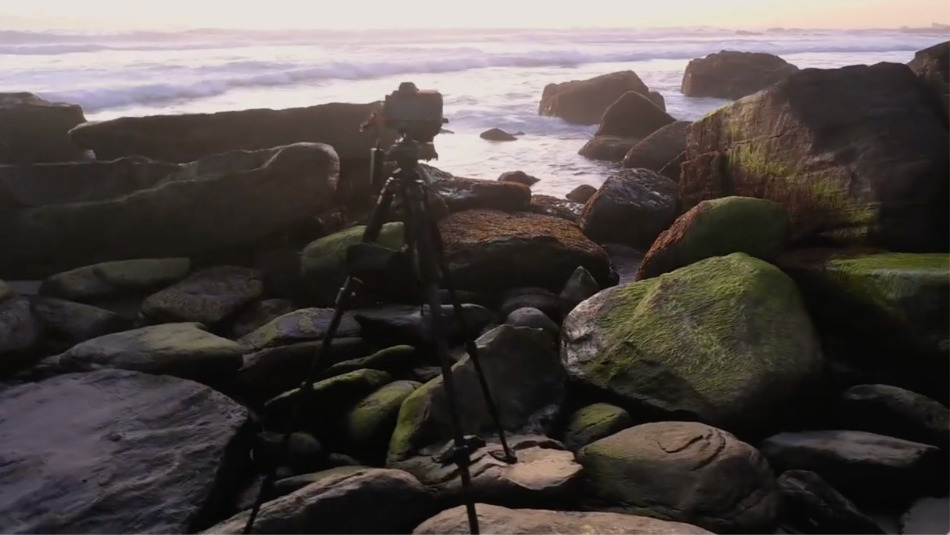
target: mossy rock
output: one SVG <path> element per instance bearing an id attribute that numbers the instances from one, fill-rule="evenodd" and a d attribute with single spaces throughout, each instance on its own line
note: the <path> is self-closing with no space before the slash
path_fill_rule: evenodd
<path id="1" fill-rule="evenodd" d="M 754 257 L 769 261 L 775 258 L 784 246 L 788 232 L 788 220 L 784 206 L 771 201 L 747 197 L 730 196 L 702 202 L 677 219 L 670 228 L 661 233 L 645 256 L 636 276 L 637 280 L 653 277 L 710 257 L 721 256 L 736 252 L 742 252 Z"/>
<path id="2" fill-rule="evenodd" d="M 242 337 L 239 342 L 246 347 L 253 350 L 258 350 L 273 347 L 323 339 L 328 331 L 330 324 L 335 313 L 335 309 L 327 308 L 304 308 L 280 316 Z M 342 318 L 335 334 L 336 337 L 352 337 L 359 334 L 360 328 L 350 313 L 345 313 Z"/>
<path id="3" fill-rule="evenodd" d="M 120 294 L 137 293 L 156 290 L 179 281 L 187 276 L 191 268 L 191 261 L 187 258 L 161 258 L 157 259 L 136 259 L 106 262 L 82 267 L 53 275 L 43 281 L 39 290 L 42 295 L 83 302 L 115 297 Z"/>
<path id="4" fill-rule="evenodd" d="M 7 283 L 0 279 L 0 301 L 2 301 L 13 295 L 13 291 L 12 290 Z"/>
<path id="5" fill-rule="evenodd" d="M 416 364 L 418 353 L 415 347 L 408 345 L 397 345 L 382 349 L 368 356 L 342 361 L 332 365 L 323 372 L 323 377 L 327 378 L 361 369 L 376 369 L 393 373 L 403 370 L 409 370 Z"/>
<path id="6" fill-rule="evenodd" d="M 789 403 L 820 371 L 824 362 L 818 337 L 793 281 L 776 267 L 741 252 L 726 256 L 710 258 L 658 277 L 607 289 L 578 305 L 564 321 L 562 355 L 569 374 L 579 383 L 611 394 L 624 409 L 698 420 L 726 429 L 753 429 L 764 424 L 773 425 L 777 419 L 775 411 Z"/>
<path id="7" fill-rule="evenodd" d="M 318 239 L 305 246 L 301 254 L 301 268 L 303 277 L 309 286 L 314 298 L 321 304 L 332 303 L 339 288 L 346 278 L 346 268 L 345 263 L 347 248 L 361 242 L 366 226 L 359 225 Z M 403 225 L 400 221 L 383 224 L 375 244 L 379 246 L 395 250 L 403 249 L 404 244 Z"/>
<path id="8" fill-rule="evenodd" d="M 633 421 L 627 411 L 619 407 L 605 403 L 596 403 L 577 410 L 571 417 L 564 434 L 564 441 L 569 450 L 575 451 L 595 441 L 632 426 Z"/>
<path id="9" fill-rule="evenodd" d="M 370 464 L 376 465 L 384 462 L 390 438 L 395 427 L 400 408 L 404 400 L 422 384 L 417 382 L 404 380 L 393 382 L 384 386 L 361 401 L 345 416 L 344 428 L 347 442 L 361 459 Z"/>
<path id="10" fill-rule="evenodd" d="M 142 304 L 141 310 L 143 315 L 154 323 L 195 321 L 213 328 L 220 326 L 223 322 L 232 318 L 246 305 L 262 296 L 264 289 L 261 271 L 239 266 L 216 266 L 193 273 L 185 279 L 150 296 Z"/>

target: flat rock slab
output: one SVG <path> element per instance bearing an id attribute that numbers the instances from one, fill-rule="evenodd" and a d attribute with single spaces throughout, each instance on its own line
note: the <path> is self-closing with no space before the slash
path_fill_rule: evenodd
<path id="1" fill-rule="evenodd" d="M 263 291 L 262 273 L 258 270 L 237 266 L 218 266 L 199 271 L 180 282 L 148 297 L 142 304 L 142 314 L 154 322 L 181 322 L 194 321 L 213 327 L 234 316 L 241 308 L 262 295 Z"/>
<path id="2" fill-rule="evenodd" d="M 305 308 L 280 316 L 243 337 L 239 341 L 243 346 L 257 350 L 273 347 L 323 339 L 326 335 L 333 316 L 335 312 L 333 308 Z M 335 336 L 338 338 L 358 336 L 361 326 L 355 321 L 350 313 L 346 313 L 343 317 Z"/>
<path id="3" fill-rule="evenodd" d="M 53 275 L 43 281 L 39 290 L 39 294 L 82 302 L 106 298 L 126 293 L 153 290 L 172 284 L 186 277 L 192 267 L 189 258 L 159 258 L 157 259 L 137 259 L 106 262 L 78 268 Z"/>
<path id="4" fill-rule="evenodd" d="M 27 383 L 0 391 L 0 481 L 0 532 L 14 533 L 185 533 L 201 527 L 225 484 L 220 478 L 234 467 L 223 466 L 226 452 L 248 417 L 245 409 L 225 396 L 196 382 L 119 370 L 105 370 L 87 373 L 63 375 L 37 383 Z"/>
<path id="5" fill-rule="evenodd" d="M 693 525 L 628 514 L 597 512 L 557 511 L 530 509 L 514 509 L 479 503 L 475 507 L 482 533 L 524 534 L 575 533 L 662 535 L 697 535 L 712 533 Z M 412 533 L 416 534 L 427 534 L 470 533 L 465 507 L 461 506 L 444 511 L 420 524 Z"/>

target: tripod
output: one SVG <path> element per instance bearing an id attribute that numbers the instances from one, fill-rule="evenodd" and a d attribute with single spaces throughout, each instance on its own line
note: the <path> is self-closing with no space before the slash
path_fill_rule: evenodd
<path id="1" fill-rule="evenodd" d="M 483 443 L 476 437 L 463 435 L 457 404 L 457 394 L 447 340 L 444 334 L 442 312 L 439 291 L 440 281 L 448 291 L 455 316 L 463 333 L 468 331 L 462 307 L 450 278 L 450 274 L 442 254 L 442 239 L 435 220 L 430 213 L 428 184 L 418 163 L 423 149 L 431 149 L 431 144 L 421 144 L 408 135 L 403 135 L 390 150 L 389 156 L 397 162 L 397 170 L 384 182 L 379 199 L 362 236 L 363 243 L 375 242 L 396 198 L 401 199 L 405 241 L 410 254 L 417 262 L 417 272 L 424 287 L 424 304 L 428 305 L 432 333 L 447 399 L 453 432 L 453 447 L 436 461 L 453 462 L 458 466 L 462 485 L 462 500 L 466 508 L 471 534 L 479 534 L 479 527 L 471 486 L 470 453 Z M 489 414 L 498 433 L 502 448 L 501 455 L 492 455 L 508 464 L 518 460 L 507 442 L 497 409 L 481 366 L 475 341 L 467 337 L 465 347 L 476 372 Z M 353 276 L 347 276 L 335 299 L 335 311 L 318 355 L 329 355 L 331 344 L 354 291 L 356 282 Z M 318 360 L 315 356 L 293 408 L 281 444 L 282 451 L 288 451 L 291 433 L 299 420 L 319 371 Z M 243 533 L 250 533 L 265 497 L 271 493 L 275 480 L 276 463 L 271 463 Z M 381 151 L 378 147 L 372 150 L 373 162 L 372 176 L 381 166 Z"/>

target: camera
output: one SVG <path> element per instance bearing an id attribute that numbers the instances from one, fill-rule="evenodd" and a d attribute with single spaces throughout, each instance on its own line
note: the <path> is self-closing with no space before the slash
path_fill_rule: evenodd
<path id="1" fill-rule="evenodd" d="M 443 99 L 442 94 L 434 90 L 420 90 L 411 82 L 402 82 L 398 89 L 385 97 L 382 112 L 382 118 L 385 125 L 405 136 L 421 143 L 430 143 L 441 131 L 442 125 L 448 122 L 443 116 Z"/>

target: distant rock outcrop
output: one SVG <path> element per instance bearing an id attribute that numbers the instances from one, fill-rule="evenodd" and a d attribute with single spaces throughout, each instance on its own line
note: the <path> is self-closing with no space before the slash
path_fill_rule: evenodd
<path id="1" fill-rule="evenodd" d="M 607 108 L 629 90 L 649 97 L 649 89 L 634 71 L 623 71 L 599 76 L 591 79 L 548 84 L 544 89 L 539 108 L 539 115 L 560 117 L 571 123 L 590 125 L 598 124 Z"/>
<path id="2" fill-rule="evenodd" d="M 777 82 L 798 71 L 797 67 L 772 54 L 729 51 L 724 51 L 703 57 L 691 60 L 685 70 L 681 90 L 684 95 L 696 97 L 714 97 L 732 99 L 738 99 L 756 92 Z"/>
<path id="3" fill-rule="evenodd" d="M 71 161 L 88 159 L 86 152 L 77 145 L 71 142 L 67 134 L 73 127 L 85 122 L 84 112 L 79 105 L 49 102 L 31 93 L 21 92 L 19 93 L 0 93 L 0 164 L 26 164 Z"/>

